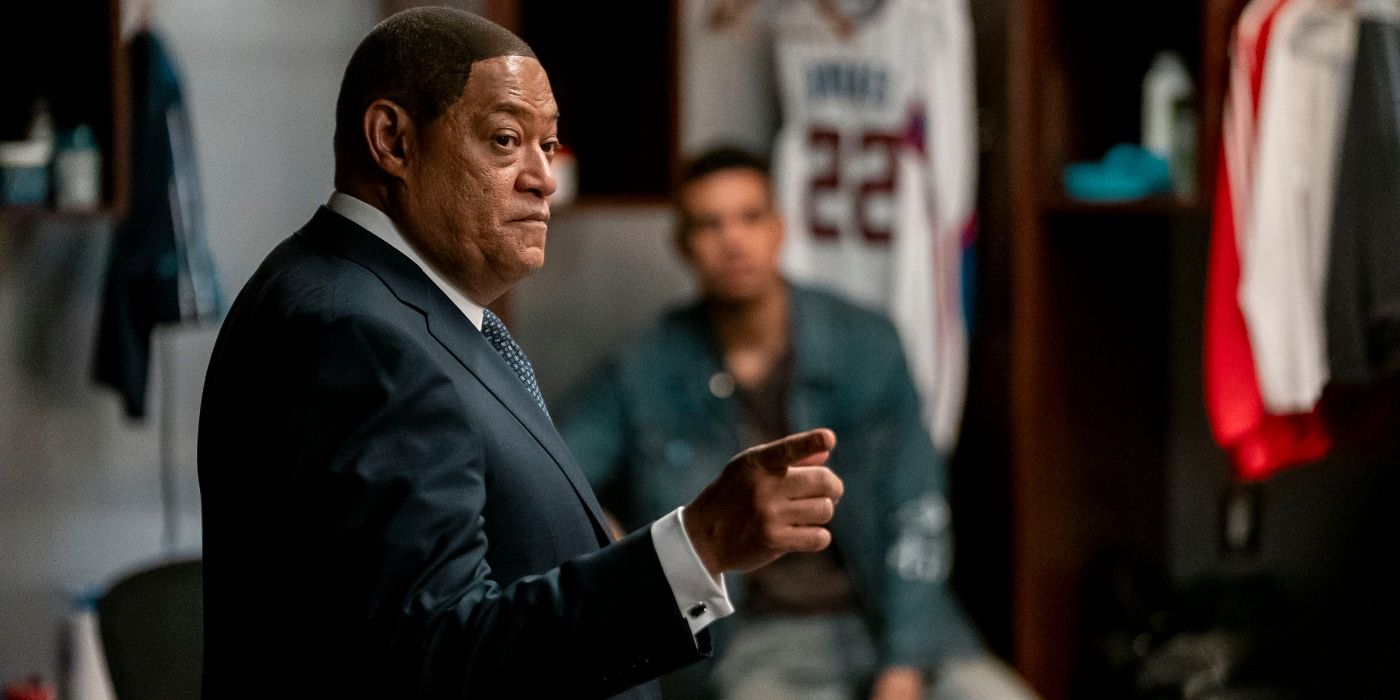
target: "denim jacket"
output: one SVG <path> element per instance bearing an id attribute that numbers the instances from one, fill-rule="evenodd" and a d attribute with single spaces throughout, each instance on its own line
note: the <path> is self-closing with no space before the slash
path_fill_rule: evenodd
<path id="1" fill-rule="evenodd" d="M 845 493 L 830 524 L 834 545 L 846 566 L 884 666 L 898 665 L 929 669 L 947 658 L 978 652 L 980 645 L 947 584 L 952 555 L 944 460 L 934 449 L 921 420 L 919 403 L 895 329 L 885 318 L 826 293 L 793 285 L 789 295 L 793 366 L 788 409 L 791 431 L 829 426 L 839 439 L 828 464 L 845 482 Z M 650 522 L 695 497 L 742 447 L 732 384 L 726 385 L 720 350 L 698 303 L 664 313 L 658 324 L 594 373 L 559 415 L 558 427 L 605 504 L 630 528 Z M 743 609 L 738 578 L 729 578 L 729 589 L 738 609 Z"/>

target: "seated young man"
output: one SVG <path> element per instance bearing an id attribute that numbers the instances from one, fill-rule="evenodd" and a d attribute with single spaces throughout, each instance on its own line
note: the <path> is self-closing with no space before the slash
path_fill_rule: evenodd
<path id="1" fill-rule="evenodd" d="M 789 555 L 728 585 L 738 613 L 716 631 L 716 660 L 701 685 L 681 683 L 683 694 L 733 699 L 834 698 L 1021 698 L 1030 696 L 1011 671 L 984 650 L 947 586 L 952 553 L 944 466 L 920 419 L 920 408 L 895 329 L 884 317 L 825 293 L 786 282 L 778 267 L 784 227 L 776 211 L 766 162 L 736 149 L 722 148 L 701 155 L 684 170 L 679 189 L 678 249 L 697 280 L 700 299 L 664 315 L 653 329 L 627 346 L 587 381 L 560 416 L 559 428 L 605 503 L 629 527 L 671 511 L 715 477 L 714 466 L 744 445 L 769 440 L 808 426 L 830 426 L 842 437 L 829 461 L 847 487 L 832 524 L 833 546 L 820 553 Z"/>

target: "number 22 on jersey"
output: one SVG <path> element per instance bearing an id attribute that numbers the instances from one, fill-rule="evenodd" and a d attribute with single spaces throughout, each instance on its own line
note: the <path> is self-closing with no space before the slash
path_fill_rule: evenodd
<path id="1" fill-rule="evenodd" d="M 866 132 L 845 135 L 833 128 L 814 126 L 809 130 L 807 140 L 812 166 L 806 193 L 805 208 L 809 217 L 808 231 L 818 240 L 834 241 L 840 237 L 842 213 L 847 213 L 854 229 L 864 241 L 876 245 L 886 245 L 893 239 L 892 210 L 897 181 L 897 154 L 904 141 L 901 135 L 877 132 Z"/>

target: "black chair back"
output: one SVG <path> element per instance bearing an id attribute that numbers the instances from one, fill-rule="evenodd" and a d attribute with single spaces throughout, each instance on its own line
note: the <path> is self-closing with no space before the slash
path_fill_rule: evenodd
<path id="1" fill-rule="evenodd" d="M 118 700 L 199 700 L 203 659 L 203 612 L 202 563 L 199 559 L 164 564 L 125 576 L 109 589 L 97 603 L 99 628 L 112 683 Z"/>

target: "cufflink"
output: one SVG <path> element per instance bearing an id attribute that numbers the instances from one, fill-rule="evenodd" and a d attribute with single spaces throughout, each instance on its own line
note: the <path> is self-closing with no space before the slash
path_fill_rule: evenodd
<path id="1" fill-rule="evenodd" d="M 709 609 L 705 603 L 701 602 L 696 604 L 689 608 L 687 615 L 692 618 L 697 618 L 704 614 Z"/>

